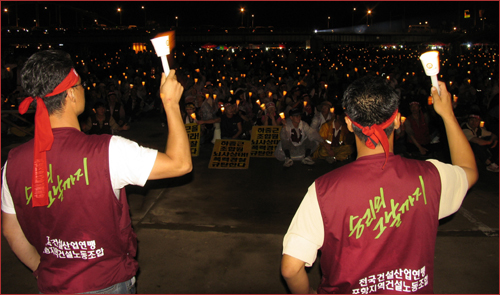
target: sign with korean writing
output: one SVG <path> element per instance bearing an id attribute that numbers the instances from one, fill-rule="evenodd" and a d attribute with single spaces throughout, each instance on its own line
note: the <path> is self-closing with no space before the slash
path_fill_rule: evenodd
<path id="1" fill-rule="evenodd" d="M 251 157 L 258 157 L 273 158 L 276 147 L 280 141 L 280 136 L 281 126 L 253 126 L 252 130 L 251 139 Z"/>
<path id="2" fill-rule="evenodd" d="M 249 165 L 250 154 L 251 146 L 250 141 L 244 140 L 237 140 L 219 139 L 215 142 L 211 157 L 209 168 L 216 169 L 247 169 Z"/>
<path id="3" fill-rule="evenodd" d="M 199 155 L 200 143 L 200 127 L 201 126 L 196 123 L 192 123 L 188 124 L 185 124 L 185 126 L 190 144 L 191 154 L 193 156 L 197 156 Z"/>

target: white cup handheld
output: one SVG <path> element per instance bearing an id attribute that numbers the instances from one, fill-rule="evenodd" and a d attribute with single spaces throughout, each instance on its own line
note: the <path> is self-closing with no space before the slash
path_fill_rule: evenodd
<path id="1" fill-rule="evenodd" d="M 164 71 L 167 76 L 170 71 L 169 64 L 168 65 L 167 55 L 170 54 L 170 44 L 171 40 L 169 40 L 170 36 L 166 35 L 168 36 L 163 36 L 152 39 L 151 40 L 152 43 L 155 49 L 157 56 L 161 58 L 162 63 Z"/>
<path id="2" fill-rule="evenodd" d="M 440 89 L 439 89 L 437 76 L 439 72 L 440 68 L 439 67 L 439 52 L 437 51 L 428 51 L 420 56 L 420 58 L 423 67 L 427 76 L 431 78 L 432 85 L 438 90 L 438 94 L 440 95 Z"/>

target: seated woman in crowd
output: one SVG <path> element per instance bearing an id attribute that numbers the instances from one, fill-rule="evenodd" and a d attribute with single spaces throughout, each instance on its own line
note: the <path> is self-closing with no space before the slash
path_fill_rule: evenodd
<path id="1" fill-rule="evenodd" d="M 354 133 L 349 131 L 345 122 L 345 115 L 341 107 L 337 107 L 334 111 L 334 119 L 325 122 L 321 127 L 319 133 L 324 140 L 315 154 L 314 158 L 324 159 L 329 163 L 333 163 L 337 161 L 343 161 L 349 159 L 355 150 L 355 142 Z"/>

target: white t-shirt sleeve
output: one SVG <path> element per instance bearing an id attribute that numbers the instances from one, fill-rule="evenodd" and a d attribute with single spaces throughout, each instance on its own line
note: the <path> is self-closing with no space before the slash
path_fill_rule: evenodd
<path id="1" fill-rule="evenodd" d="M 304 261 L 306 266 L 310 268 L 316 259 L 318 250 L 323 245 L 324 237 L 324 227 L 321 213 L 315 190 L 315 184 L 313 183 L 309 188 L 294 217 L 284 238 L 283 245 L 283 254 L 286 254 L 298 259 Z"/>
<path id="2" fill-rule="evenodd" d="M 441 180 L 441 196 L 439 210 L 439 219 L 449 216 L 458 211 L 468 191 L 468 182 L 465 171 L 459 166 L 443 163 L 436 160 L 427 160 L 437 167 Z"/>
<path id="3" fill-rule="evenodd" d="M 1 202 L 2 202 L 1 206 L 1 210 L 6 213 L 12 214 L 16 214 L 16 213 L 12 197 L 6 180 L 6 176 L 7 162 L 6 162 L 3 168 L 2 178 L 1 197 Z"/>
<path id="4" fill-rule="evenodd" d="M 112 136 L 109 146 L 109 158 L 110 174 L 113 190 L 119 190 L 129 184 L 133 185 L 144 186 L 153 168 L 157 155 L 158 151 L 156 150 L 139 146 L 136 142 L 129 140 L 119 136 Z"/>

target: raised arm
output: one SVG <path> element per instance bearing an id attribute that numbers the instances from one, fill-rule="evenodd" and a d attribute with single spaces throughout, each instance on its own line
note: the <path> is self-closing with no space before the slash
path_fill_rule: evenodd
<path id="1" fill-rule="evenodd" d="M 473 186 L 478 178 L 478 173 L 474 155 L 472 149 L 456 119 L 456 118 L 453 112 L 450 93 L 447 91 L 445 83 L 439 81 L 440 92 L 441 90 L 441 96 L 439 96 L 436 88 L 432 86 L 431 91 L 433 99 L 433 103 L 436 113 L 440 115 L 444 123 L 448 140 L 452 164 L 463 168 L 467 176 L 469 188 Z"/>
<path id="2" fill-rule="evenodd" d="M 160 94 L 166 114 L 168 126 L 168 133 L 167 144 L 165 153 L 158 153 L 155 163 L 148 179 L 158 179 L 182 176 L 192 170 L 192 161 L 189 141 L 181 115 L 179 102 L 183 92 L 183 86 L 177 80 L 175 74 L 175 70 L 171 70 L 167 78 L 163 72 L 161 81 Z"/>

